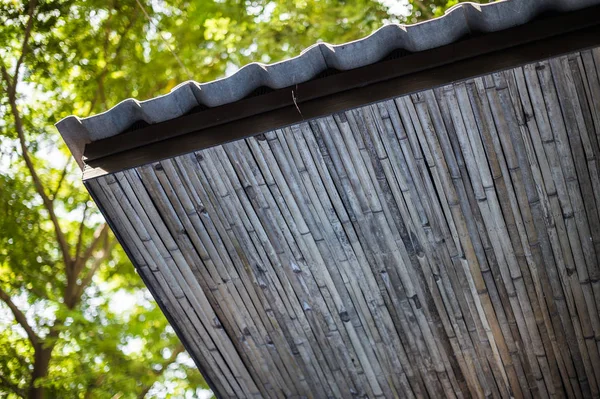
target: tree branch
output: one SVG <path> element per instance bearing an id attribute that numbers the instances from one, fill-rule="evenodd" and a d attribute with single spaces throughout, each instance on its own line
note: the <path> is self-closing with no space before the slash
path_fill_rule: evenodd
<path id="1" fill-rule="evenodd" d="M 123 31 L 120 36 L 120 39 L 116 47 L 114 52 L 114 56 L 112 58 L 112 64 L 116 61 L 120 54 L 124 44 L 124 39 L 133 26 L 139 15 L 138 9 L 136 9 L 133 14 L 128 23 L 125 27 Z"/>
<path id="2" fill-rule="evenodd" d="M 108 234 L 108 230 L 109 230 L 108 226 L 105 222 L 104 224 L 98 227 L 94 235 L 94 239 L 90 245 L 86 249 L 83 255 L 79 258 L 82 266 L 92 257 L 93 253 L 96 249 L 102 240 L 106 238 Z"/>
<path id="3" fill-rule="evenodd" d="M 10 76 L 2 64 L 0 68 L 3 76 L 9 88 L 9 101 L 15 124 L 15 129 L 17 133 L 24 160 L 32 178 L 36 191 L 41 198 L 44 206 L 49 213 L 62 254 L 65 265 L 68 271 L 72 263 L 70 255 L 70 249 L 60 225 L 54 209 L 54 205 L 46 193 L 43 185 L 34 165 L 28 150 L 22 120 L 16 102 L 16 93 L 10 82 Z"/>
<path id="4" fill-rule="evenodd" d="M 122 33 L 119 35 L 120 39 L 116 46 L 110 62 L 106 62 L 106 64 L 97 76 L 96 78 L 98 85 L 95 93 L 90 103 L 90 107 L 88 111 L 88 117 L 92 112 L 100 96 L 100 101 L 106 108 L 106 98 L 103 81 L 109 71 L 109 66 L 114 65 L 116 61 L 119 57 L 124 45 L 125 39 L 124 39 L 133 26 L 139 15 L 139 11 L 136 7 L 136 9 Z M 107 58 L 107 54 L 109 41 L 110 30 L 108 28 L 104 48 L 105 58 Z M 110 15 L 107 23 L 109 23 L 111 17 Z"/>
<path id="5" fill-rule="evenodd" d="M 7 352 L 9 356 L 17 360 L 23 369 L 23 370 L 27 370 L 30 366 L 26 359 L 25 359 L 23 355 L 19 354 L 18 352 L 13 345 L 7 345 Z"/>
<path id="6" fill-rule="evenodd" d="M 88 201 L 86 201 L 78 231 L 78 237 L 75 250 L 75 254 L 74 257 L 77 263 L 79 262 L 79 257 L 81 252 L 81 248 L 83 241 L 83 235 L 85 227 L 85 224 L 88 208 L 89 210 Z"/>
<path id="7" fill-rule="evenodd" d="M 43 205 L 49 213 L 67 270 L 71 267 L 71 259 L 68 244 L 61 229 L 56 215 L 54 210 L 53 201 L 49 198 L 37 173 L 27 147 L 23 125 L 16 101 L 16 91 L 19 79 L 19 71 L 28 50 L 34 19 L 34 12 L 37 5 L 37 0 L 31 0 L 29 6 L 28 15 L 29 17 L 25 29 L 21 53 L 17 61 L 12 79 L 3 62 L 0 62 L 0 68 L 2 76 L 7 85 L 10 108 L 15 122 L 15 127 L 19 140 L 20 145 L 26 165 L 32 177 L 34 184 L 36 190 L 42 199 Z"/>
<path id="8" fill-rule="evenodd" d="M 423 19 L 429 19 L 433 17 L 433 14 L 431 9 L 422 2 L 422 0 L 415 0 L 410 2 L 410 4 L 417 7 L 421 12 L 423 17 L 426 17 Z"/>
<path id="9" fill-rule="evenodd" d="M 91 399 L 92 397 L 93 392 L 92 392 L 94 388 L 101 386 L 101 385 L 104 380 L 106 376 L 106 374 L 101 374 L 97 379 L 90 384 L 88 384 L 84 398 L 85 399 Z"/>
<path id="10" fill-rule="evenodd" d="M 12 85 L 13 91 L 12 95 L 14 96 L 16 88 L 18 81 L 20 66 L 21 66 L 28 50 L 28 46 L 34 20 L 34 11 L 37 5 L 37 0 L 31 0 L 29 5 L 28 16 L 28 20 L 25 29 L 24 36 L 21 53 L 19 58 L 16 63 L 15 68 Z"/>
<path id="11" fill-rule="evenodd" d="M 170 365 L 176 361 L 177 357 L 180 353 L 185 351 L 184 345 L 179 342 L 177 346 L 173 350 L 170 356 L 161 364 L 162 368 L 159 370 L 153 370 L 154 374 L 156 378 L 152 384 L 148 385 L 142 390 L 138 396 L 138 399 L 143 399 L 147 394 L 150 390 L 154 384 L 162 375 Z"/>
<path id="12" fill-rule="evenodd" d="M 116 245 L 116 240 L 107 240 L 100 256 L 95 258 L 94 261 L 85 276 L 82 280 L 78 288 L 76 295 L 76 300 L 78 301 L 86 287 L 91 283 L 93 277 L 99 268 L 109 257 L 112 251 Z"/>
<path id="13" fill-rule="evenodd" d="M 70 164 L 73 159 L 73 157 L 68 157 L 67 161 L 61 173 L 61 176 L 55 189 L 52 194 L 51 201 L 53 202 L 56 198 L 57 195 L 65 179 L 67 172 L 68 172 L 68 168 Z"/>
<path id="14" fill-rule="evenodd" d="M 25 391 L 19 388 L 18 385 L 12 382 L 5 377 L 1 374 L 0 375 L 0 379 L 2 382 L 2 386 L 9 389 L 14 393 L 24 398 L 26 395 Z"/>
<path id="15" fill-rule="evenodd" d="M 0 299 L 7 304 L 13 315 L 16 321 L 25 331 L 31 343 L 35 350 L 38 350 L 40 343 L 40 339 L 29 324 L 24 313 L 17 307 L 6 292 L 0 288 Z"/>
<path id="16" fill-rule="evenodd" d="M 84 253 L 81 257 L 83 263 L 87 262 L 92 256 L 92 255 L 100 243 L 108 234 L 108 224 L 104 223 L 103 225 L 99 226 L 94 234 L 94 240 L 86 249 Z"/>

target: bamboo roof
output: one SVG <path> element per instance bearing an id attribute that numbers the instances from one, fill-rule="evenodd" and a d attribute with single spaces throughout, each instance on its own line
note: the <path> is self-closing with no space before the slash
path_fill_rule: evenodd
<path id="1" fill-rule="evenodd" d="M 86 184 L 137 269 L 163 309 L 218 397 L 309 397 L 313 398 L 380 397 L 600 397 L 600 47 L 594 47 L 382 100 L 168 158 L 87 179 Z"/>

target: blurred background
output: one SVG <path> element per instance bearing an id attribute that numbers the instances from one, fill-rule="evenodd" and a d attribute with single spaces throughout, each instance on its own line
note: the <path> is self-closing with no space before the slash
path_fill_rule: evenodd
<path id="1" fill-rule="evenodd" d="M 84 117 L 107 110 L 125 98 L 133 97 L 141 100 L 164 94 L 184 80 L 208 81 L 234 73 L 240 66 L 253 61 L 271 63 L 293 56 L 316 42 L 342 43 L 364 37 L 386 23 L 413 23 L 442 15 L 457 0 L 195 0 L 57 0 L 0 0 L 0 398 L 137 398 L 162 397 L 207 398 L 213 396 L 196 368 L 104 221 L 81 183 L 81 173 L 52 124 L 71 114 Z"/>

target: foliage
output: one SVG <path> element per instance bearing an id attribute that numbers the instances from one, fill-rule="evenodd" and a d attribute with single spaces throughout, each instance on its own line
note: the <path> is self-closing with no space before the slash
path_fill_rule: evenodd
<path id="1" fill-rule="evenodd" d="M 409 0 L 413 6 L 409 16 L 394 16 L 377 0 L 221 0 L 217 1 L 189 0 L 0 0 L 0 213 L 0 398 L 84 397 L 93 398 L 161 396 L 194 396 L 206 385 L 105 223 L 80 183 L 80 175 L 52 124 L 70 114 L 85 116 L 105 110 L 127 97 L 147 98 L 170 91 L 178 82 L 192 78 L 206 81 L 222 76 L 251 61 L 273 62 L 295 54 L 319 40 L 338 44 L 370 34 L 385 20 L 420 20 L 438 15 L 456 0 Z"/>
<path id="2" fill-rule="evenodd" d="M 406 23 L 417 23 L 429 19 L 443 16 L 446 11 L 464 0 L 409 0 L 410 6 L 410 14 L 406 18 Z M 496 0 L 474 0 L 475 3 L 489 3 Z"/>

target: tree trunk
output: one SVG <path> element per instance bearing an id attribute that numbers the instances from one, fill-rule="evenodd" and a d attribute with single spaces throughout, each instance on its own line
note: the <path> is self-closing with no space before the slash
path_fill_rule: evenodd
<path id="1" fill-rule="evenodd" d="M 36 381 L 41 378 L 48 376 L 49 366 L 51 358 L 53 348 L 54 344 L 50 347 L 44 348 L 36 348 L 34 359 L 34 367 L 30 384 L 28 399 L 43 399 L 45 396 L 45 389 L 42 387 L 36 387 Z"/>

